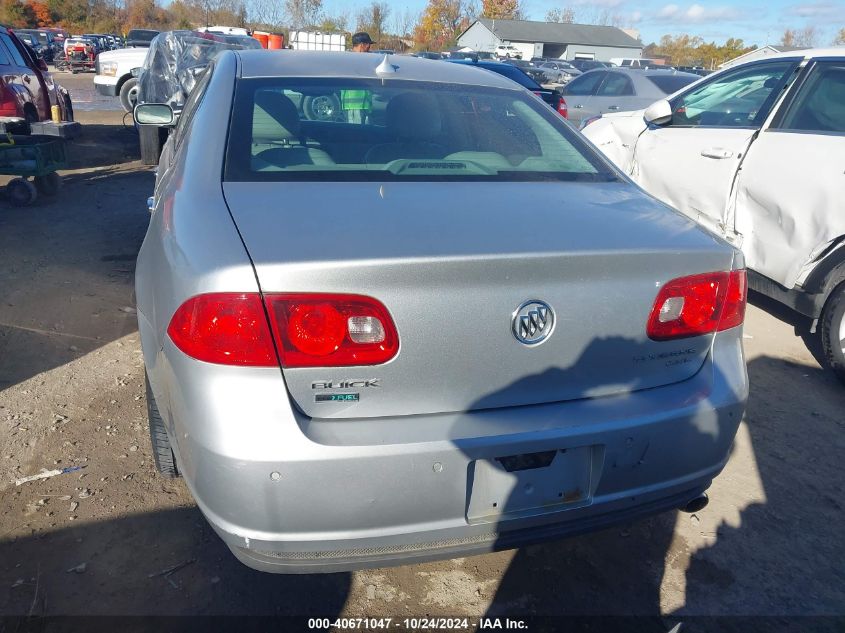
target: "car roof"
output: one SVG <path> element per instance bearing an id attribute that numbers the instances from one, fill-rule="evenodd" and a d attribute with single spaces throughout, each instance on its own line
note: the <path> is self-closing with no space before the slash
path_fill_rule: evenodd
<path id="1" fill-rule="evenodd" d="M 428 82 L 469 84 L 514 90 L 514 82 L 492 73 L 482 73 L 472 70 L 470 66 L 485 66 L 495 62 L 465 62 L 461 60 L 445 64 L 441 61 L 415 57 L 369 53 L 310 51 L 239 50 L 235 52 L 240 62 L 240 78 L 272 77 L 331 77 L 380 79 L 385 77 L 376 73 L 376 68 L 387 58 L 396 70 L 389 78 Z"/>
<path id="2" fill-rule="evenodd" d="M 661 76 L 685 76 L 692 77 L 699 80 L 701 75 L 670 69 L 636 68 L 618 67 L 594 68 L 580 75 L 583 76 L 591 73 L 606 72 L 614 72 L 636 77 Z"/>
<path id="3" fill-rule="evenodd" d="M 794 58 L 798 57 L 803 58 L 828 57 L 836 57 L 845 58 L 845 48 L 841 47 L 829 47 L 827 48 L 801 49 L 772 54 L 765 57 L 762 59 Z M 761 60 L 751 60 L 743 63 L 752 63 L 752 61 L 762 61 Z M 737 64 L 734 67 L 741 65 Z"/>

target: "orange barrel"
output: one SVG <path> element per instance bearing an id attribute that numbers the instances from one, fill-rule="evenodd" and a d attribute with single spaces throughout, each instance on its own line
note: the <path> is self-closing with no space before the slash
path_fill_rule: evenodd
<path id="1" fill-rule="evenodd" d="M 252 36 L 261 43 L 262 48 L 267 49 L 269 46 L 269 34 L 256 32 Z"/>
<path id="2" fill-rule="evenodd" d="M 284 48 L 284 36 L 279 34 L 270 34 L 269 37 L 268 49 L 280 49 Z"/>

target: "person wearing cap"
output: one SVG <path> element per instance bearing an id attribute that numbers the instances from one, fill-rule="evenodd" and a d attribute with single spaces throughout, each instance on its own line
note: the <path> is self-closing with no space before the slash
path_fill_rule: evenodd
<path id="1" fill-rule="evenodd" d="M 365 123 L 369 112 L 372 108 L 372 93 L 368 90 L 353 90 L 347 89 L 340 92 L 342 107 L 349 123 Z M 357 32 L 352 37 L 352 52 L 369 52 L 374 43 L 367 32 Z"/>
<path id="2" fill-rule="evenodd" d="M 358 32 L 352 35 L 352 52 L 369 52 L 374 42 L 373 42 L 368 33 L 364 32 Z"/>

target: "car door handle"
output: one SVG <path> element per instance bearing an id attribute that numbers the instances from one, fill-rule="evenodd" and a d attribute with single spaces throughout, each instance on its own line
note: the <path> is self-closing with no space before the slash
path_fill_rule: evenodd
<path id="1" fill-rule="evenodd" d="M 608 107 L 608 110 L 619 110 L 619 106 L 617 105 L 612 105 Z"/>
<path id="2" fill-rule="evenodd" d="M 733 156 L 733 152 L 722 148 L 710 148 L 701 151 L 701 156 L 716 159 L 725 159 L 729 158 Z"/>

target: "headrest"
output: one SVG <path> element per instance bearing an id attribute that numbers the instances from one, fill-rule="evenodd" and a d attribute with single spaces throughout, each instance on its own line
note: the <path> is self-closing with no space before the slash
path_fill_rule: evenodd
<path id="1" fill-rule="evenodd" d="M 255 93 L 253 120 L 253 142 L 264 140 L 278 141 L 283 140 L 300 140 L 300 123 L 299 114 L 295 105 L 288 97 L 278 92 L 269 90 L 260 90 Z"/>
<path id="2" fill-rule="evenodd" d="M 434 96 L 418 92 L 398 94 L 391 99 L 386 109 L 386 126 L 398 139 L 430 140 L 441 133 L 442 127 L 439 104 Z"/>

